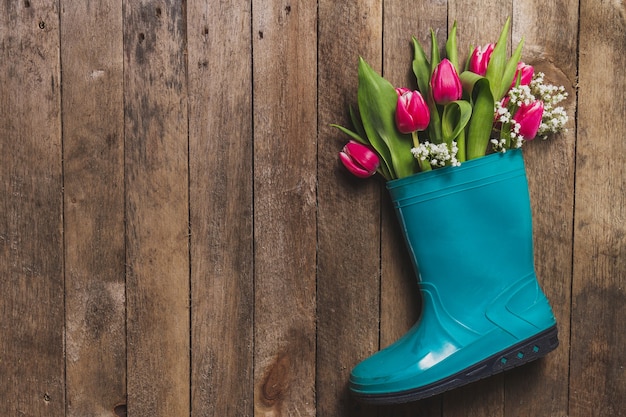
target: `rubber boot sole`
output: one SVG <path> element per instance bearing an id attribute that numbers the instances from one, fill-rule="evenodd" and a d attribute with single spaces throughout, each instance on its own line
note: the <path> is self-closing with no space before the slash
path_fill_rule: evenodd
<path id="1" fill-rule="evenodd" d="M 557 329 L 556 325 L 530 338 L 525 340 L 453 375 L 429 385 L 410 390 L 400 392 L 380 394 L 371 394 L 353 393 L 356 399 L 365 403 L 382 405 L 387 404 L 400 404 L 424 399 L 505 371 L 543 357 L 559 345 Z"/>

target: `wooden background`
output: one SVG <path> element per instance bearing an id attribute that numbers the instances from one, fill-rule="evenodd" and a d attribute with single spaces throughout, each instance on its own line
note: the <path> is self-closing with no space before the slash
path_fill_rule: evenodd
<path id="1" fill-rule="evenodd" d="M 448 0 L 354 0 L 243 0 L 129 1 L 9 0 L 0 2 L 0 348 L 0 413 L 4 416 L 443 416 L 496 416 L 601 417 L 626 415 L 626 169 L 626 10 L 623 2 L 601 0 Z M 507 15 L 512 17 L 512 41 L 525 37 L 524 59 L 568 90 L 569 131 L 550 142 L 536 141 L 527 146 L 525 154 L 533 204 L 537 272 L 557 316 L 562 345 L 542 361 L 421 402 L 398 407 L 371 407 L 355 404 L 346 391 L 351 366 L 402 335 L 418 317 L 420 297 L 382 182 L 352 179 L 338 163 L 337 153 L 348 139 L 328 124 L 347 124 L 347 107 L 356 101 L 357 56 L 362 56 L 396 85 L 410 85 L 411 35 L 428 45 L 428 28 L 433 27 L 441 43 L 453 21 L 458 20 L 460 48 L 494 41 Z"/>

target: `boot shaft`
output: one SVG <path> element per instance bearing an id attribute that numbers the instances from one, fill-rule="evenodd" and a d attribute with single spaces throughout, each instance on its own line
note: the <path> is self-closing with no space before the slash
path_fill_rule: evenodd
<path id="1" fill-rule="evenodd" d="M 484 316 L 472 319 L 465 314 L 468 306 L 475 310 L 487 311 L 495 299 L 505 297 L 508 287 L 513 291 L 519 287 L 518 282 L 536 282 L 533 258 L 531 211 L 525 169 L 521 151 L 517 150 L 464 162 L 460 167 L 450 167 L 419 174 L 389 182 L 388 188 L 422 287 L 434 285 L 441 298 L 442 306 L 454 317 L 464 317 L 472 328 L 481 329 Z"/>

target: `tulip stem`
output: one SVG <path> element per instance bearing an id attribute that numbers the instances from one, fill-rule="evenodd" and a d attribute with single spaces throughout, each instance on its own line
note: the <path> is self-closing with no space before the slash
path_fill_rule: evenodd
<path id="1" fill-rule="evenodd" d="M 510 141 L 511 131 L 511 126 L 508 124 L 504 124 L 502 127 L 500 136 L 505 139 L 505 149 L 510 149 L 510 145 L 511 139 Z"/>
<path id="2" fill-rule="evenodd" d="M 417 131 L 413 131 L 411 135 L 412 135 L 413 145 L 416 148 L 420 147 L 419 146 L 419 142 L 418 135 Z"/>
<path id="3" fill-rule="evenodd" d="M 432 168 L 429 161 L 425 160 L 423 160 L 420 158 L 416 158 L 420 167 L 421 172 L 422 171 L 428 171 L 432 170 Z M 411 132 L 413 143 L 414 148 L 418 148 L 420 145 L 418 137 L 418 131 Z"/>

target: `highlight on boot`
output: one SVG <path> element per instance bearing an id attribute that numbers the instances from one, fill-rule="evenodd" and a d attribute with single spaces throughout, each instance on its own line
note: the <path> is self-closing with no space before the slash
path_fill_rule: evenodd
<path id="1" fill-rule="evenodd" d="M 456 22 L 451 29 L 445 47 L 445 58 L 441 58 L 435 35 L 431 30 L 431 55 L 429 59 L 418 41 L 413 37 L 414 56 L 412 66 L 417 88 L 395 87 L 377 73 L 361 57 L 358 67 L 357 112 L 350 111 L 353 129 L 332 125 L 350 137 L 351 146 L 362 145 L 354 155 L 341 151 L 340 159 L 348 171 L 362 179 L 377 174 L 384 178 L 414 266 L 423 303 L 419 321 L 399 340 L 356 365 L 350 376 L 350 389 L 359 400 L 381 404 L 414 401 L 438 394 L 540 358 L 558 346 L 557 326 L 552 310 L 535 274 L 530 199 L 521 146 L 537 137 L 547 138 L 564 130 L 569 117 L 559 103 L 568 97 L 564 87 L 545 83 L 545 76 L 521 61 L 522 41 L 508 58 L 506 48 L 510 24 L 508 18 L 497 41 L 474 49 L 466 64 L 459 66 L 456 41 Z"/>

